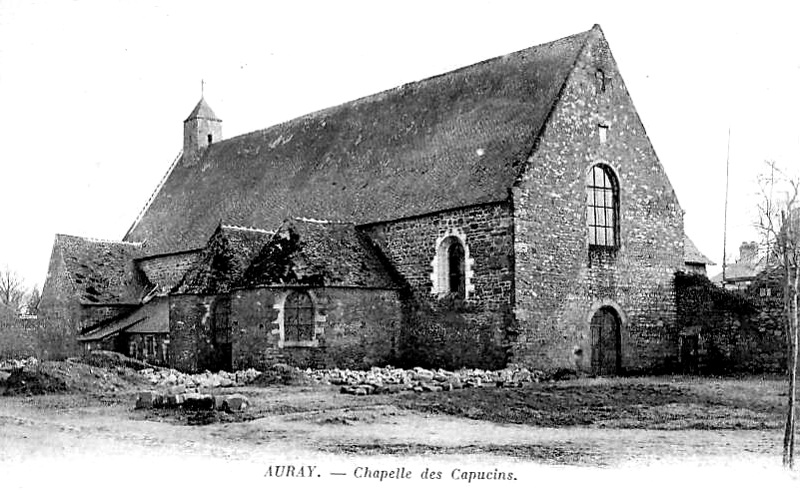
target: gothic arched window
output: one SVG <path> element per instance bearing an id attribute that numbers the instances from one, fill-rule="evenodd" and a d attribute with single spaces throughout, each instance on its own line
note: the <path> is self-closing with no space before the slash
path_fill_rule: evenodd
<path id="1" fill-rule="evenodd" d="M 616 248 L 619 244 L 619 187 L 615 176 L 609 167 L 601 163 L 592 167 L 587 178 L 587 221 L 589 237 L 589 245 L 595 247 Z"/>
<path id="2" fill-rule="evenodd" d="M 293 342 L 312 341 L 314 338 L 314 308 L 312 300 L 308 293 L 301 291 L 293 291 L 287 296 L 284 306 L 284 342 Z"/>

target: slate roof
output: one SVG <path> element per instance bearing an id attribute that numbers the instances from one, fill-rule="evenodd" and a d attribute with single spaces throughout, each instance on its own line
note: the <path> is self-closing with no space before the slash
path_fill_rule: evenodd
<path id="1" fill-rule="evenodd" d="M 239 286 L 244 287 L 254 287 L 262 285 L 295 285 L 337 287 L 354 287 L 396 289 L 399 285 L 390 273 L 383 258 L 366 234 L 356 229 L 353 224 L 316 221 L 305 219 L 293 219 L 285 222 L 254 259 L 245 272 Z"/>
<path id="2" fill-rule="evenodd" d="M 78 337 L 78 341 L 84 342 L 100 340 L 123 331 L 130 333 L 169 333 L 169 303 L 167 297 L 155 297 L 148 303 L 143 305 L 131 313 L 119 317 L 101 325 L 94 329 Z"/>
<path id="3" fill-rule="evenodd" d="M 228 292 L 240 278 L 255 256 L 260 252 L 262 247 L 272 238 L 275 232 L 225 225 L 220 225 L 209 240 L 200 257 L 186 273 L 181 281 L 172 289 L 171 293 L 184 294 L 189 293 L 193 294 L 218 293 Z"/>
<path id="4" fill-rule="evenodd" d="M 222 121 L 217 117 L 211 108 L 205 100 L 202 97 L 201 99 L 190 114 L 186 119 L 185 122 L 194 119 L 206 119 L 218 121 Z"/>
<path id="5" fill-rule="evenodd" d="M 689 264 L 693 264 L 716 265 L 709 258 L 702 254 L 690 238 L 686 235 L 684 235 L 684 263 Z"/>
<path id="6" fill-rule="evenodd" d="M 79 297 L 80 302 L 86 304 L 138 304 L 149 287 L 147 279 L 135 269 L 132 259 L 141 254 L 142 244 L 136 243 L 99 240 L 67 235 L 57 234 L 55 242 L 61 253 L 69 277 Z"/>
<path id="7" fill-rule="evenodd" d="M 175 167 L 140 220 L 124 238 L 130 241 L 148 240 L 148 254 L 200 248 L 220 221 L 273 230 L 287 217 L 308 217 L 360 224 L 385 221 L 459 207 L 508 200 L 509 190 L 518 178 L 584 44 L 592 36 L 603 36 L 598 25 L 592 30 L 493 59 L 327 109 L 262 130 L 211 144 L 197 163 L 188 159 Z"/>
<path id="8" fill-rule="evenodd" d="M 725 270 L 725 281 L 727 282 L 744 281 L 751 280 L 757 276 L 765 267 L 763 260 L 759 260 L 755 263 L 747 262 L 741 262 L 741 261 L 726 265 Z M 721 283 L 723 279 L 723 274 L 720 273 L 711 278 L 712 282 Z"/>

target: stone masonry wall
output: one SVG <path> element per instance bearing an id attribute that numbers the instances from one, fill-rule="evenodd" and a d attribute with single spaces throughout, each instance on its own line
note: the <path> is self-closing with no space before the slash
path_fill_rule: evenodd
<path id="1" fill-rule="evenodd" d="M 786 373 L 788 364 L 787 351 L 788 342 L 787 337 L 788 325 L 784 303 L 784 276 L 773 272 L 764 272 L 756 278 L 746 291 L 746 295 L 755 307 L 755 311 L 745 318 L 744 327 L 738 333 L 737 342 L 733 352 L 733 365 L 735 370 L 751 372 L 767 372 Z"/>
<path id="2" fill-rule="evenodd" d="M 678 343 L 673 275 L 682 265 L 683 213 L 668 179 L 648 139 L 605 41 L 593 36 L 583 50 L 531 158 L 521 183 L 513 190 L 516 264 L 516 314 L 521 333 L 515 348 L 515 360 L 543 369 L 561 367 L 591 371 L 591 317 L 602 306 L 611 306 L 621 317 L 621 363 L 623 371 L 653 370 L 674 364 Z M 589 250 L 586 212 L 586 179 L 592 166 L 601 163 L 612 167 L 618 179 L 620 191 L 619 248 L 615 251 Z"/>
<path id="3" fill-rule="evenodd" d="M 405 312 L 401 357 L 402 364 L 457 368 L 465 366 L 491 368 L 504 367 L 507 361 L 509 344 L 514 335 L 512 307 L 514 296 L 513 271 L 513 236 L 512 213 L 508 204 L 490 204 L 441 212 L 436 214 L 365 226 L 366 231 L 386 256 L 390 264 L 408 284 L 408 292 L 404 299 Z M 466 243 L 466 302 L 434 291 L 434 263 L 437 253 L 437 245 L 450 234 L 459 237 Z"/>
<path id="4" fill-rule="evenodd" d="M 234 369 L 250 368 L 265 369 L 276 363 L 284 363 L 300 367 L 333 367 L 361 369 L 395 363 L 398 351 L 401 321 L 401 306 L 397 292 L 388 290 L 345 288 L 314 288 L 307 291 L 311 296 L 315 306 L 316 340 L 308 346 L 281 346 L 282 303 L 289 291 L 281 288 L 262 288 L 251 290 L 239 290 L 231 294 L 231 315 Z"/>
<path id="5" fill-rule="evenodd" d="M 727 290 L 711 283 L 705 276 L 680 274 L 676 275 L 676 291 L 678 303 L 678 321 L 683 333 L 698 337 L 697 367 L 698 372 L 712 374 L 741 373 L 785 373 L 787 365 L 787 350 L 786 321 L 783 300 L 783 288 L 781 276 L 773 271 L 760 274 L 745 291 Z"/>
<path id="6" fill-rule="evenodd" d="M 157 284 L 161 287 L 162 292 L 167 292 L 171 289 L 182 279 L 186 272 L 199 257 L 200 253 L 197 251 L 188 251 L 137 260 L 138 267 L 145 273 L 147 277 L 152 283 Z"/>
<path id="7" fill-rule="evenodd" d="M 170 311 L 169 315 L 170 333 L 169 359 L 171 366 L 186 372 L 194 372 L 207 368 L 214 357 L 213 336 L 213 312 L 215 305 L 218 300 L 216 296 L 184 295 L 172 295 L 170 299 Z"/>
<path id="8" fill-rule="evenodd" d="M 42 290 L 42 296 L 39 308 L 39 315 L 49 321 L 67 326 L 77 334 L 79 330 L 79 324 L 81 309 L 77 296 L 67 274 L 65 264 L 58 247 L 54 245 L 51 255 L 48 271 L 48 276 Z"/>

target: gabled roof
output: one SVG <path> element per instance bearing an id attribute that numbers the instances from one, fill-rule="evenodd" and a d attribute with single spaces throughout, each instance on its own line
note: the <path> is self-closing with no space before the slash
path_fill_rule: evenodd
<path id="1" fill-rule="evenodd" d="M 292 285 L 397 289 L 398 284 L 393 278 L 380 254 L 366 234 L 356 229 L 353 224 L 324 222 L 305 219 L 293 219 L 285 222 L 254 259 L 243 275 L 240 287 L 253 287 L 267 285 Z"/>
<path id="2" fill-rule="evenodd" d="M 277 228 L 286 217 L 309 217 L 360 224 L 385 221 L 466 206 L 505 201 L 532 152 L 537 139 L 583 46 L 591 36 L 603 37 L 598 25 L 592 30 L 493 59 L 304 116 L 266 129 L 212 144 L 197 162 L 187 160 L 174 168 L 141 219 L 125 238 L 132 241 L 148 240 L 149 254 L 199 248 L 220 221 L 268 229 Z"/>
<path id="3" fill-rule="evenodd" d="M 195 294 L 228 292 L 240 278 L 253 259 L 272 236 L 274 232 L 270 231 L 224 225 L 220 225 L 209 240 L 200 257 L 186 273 L 181 281 L 172 289 L 171 293 L 182 294 L 190 293 Z"/>
<path id="4" fill-rule="evenodd" d="M 689 264 L 716 265 L 709 258 L 702 254 L 690 238 L 686 235 L 684 235 L 684 263 Z"/>
<path id="5" fill-rule="evenodd" d="M 763 271 L 766 266 L 764 260 L 759 258 L 756 262 L 740 261 L 726 265 L 725 270 L 725 282 L 749 281 L 754 279 L 759 273 Z M 711 279 L 714 282 L 721 283 L 723 280 L 723 274 L 719 273 Z"/>
<path id="6" fill-rule="evenodd" d="M 147 279 L 137 271 L 133 263 L 133 258 L 141 254 L 142 247 L 140 243 L 109 241 L 58 234 L 55 241 L 56 247 L 60 250 L 68 275 L 81 303 L 88 304 L 138 304 L 149 287 Z"/>
<path id="7" fill-rule="evenodd" d="M 184 122 L 188 121 L 192 119 L 206 119 L 210 120 L 221 121 L 221 120 L 217 118 L 215 114 L 206 101 L 202 97 L 191 113 Z"/>
<path id="8" fill-rule="evenodd" d="M 97 341 L 124 331 L 128 333 L 169 333 L 169 303 L 167 297 L 155 297 L 148 303 L 143 305 L 134 311 L 102 324 L 77 338 L 79 342 Z"/>

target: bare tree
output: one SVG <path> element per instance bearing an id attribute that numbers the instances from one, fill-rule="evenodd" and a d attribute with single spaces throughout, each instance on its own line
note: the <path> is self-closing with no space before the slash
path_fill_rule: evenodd
<path id="1" fill-rule="evenodd" d="M 786 325 L 788 384 L 788 403 L 783 445 L 783 466 L 794 469 L 795 419 L 796 391 L 798 356 L 798 300 L 800 276 L 800 178 L 789 176 L 773 163 L 768 160 L 769 176 L 761 176 L 762 202 L 759 206 L 759 225 L 764 239 L 768 247 L 767 262 L 772 264 L 781 275 L 783 287 L 783 300 Z M 774 199 L 776 183 L 778 187 L 778 198 Z"/>
<path id="2" fill-rule="evenodd" d="M 22 278 L 15 272 L 6 265 L 4 269 L 0 272 L 0 306 L 14 313 L 18 313 L 25 295 Z"/>
<path id="3" fill-rule="evenodd" d="M 41 298 L 40 291 L 39 293 L 38 285 L 35 285 L 30 292 L 25 302 L 26 314 L 34 316 L 38 314 L 38 309 Z"/>

